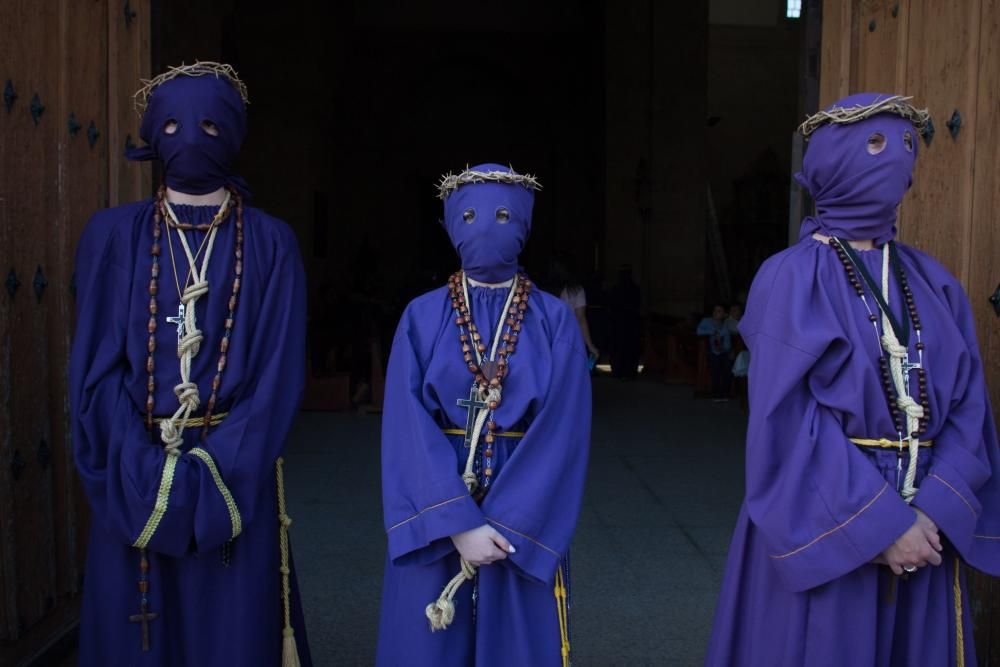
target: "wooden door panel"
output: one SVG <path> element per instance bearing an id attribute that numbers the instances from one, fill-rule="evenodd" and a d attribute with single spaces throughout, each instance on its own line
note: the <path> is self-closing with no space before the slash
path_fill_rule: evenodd
<path id="1" fill-rule="evenodd" d="M 53 230 L 58 204 L 57 164 L 58 154 L 55 144 L 60 126 L 57 49 L 31 49 L 32 45 L 59 44 L 57 4 L 20 2 L 13 3 L 19 48 L 10 53 L 9 69 L 19 82 L 20 96 L 5 122 L 7 210 L 15 267 L 23 282 L 11 304 L 10 368 L 11 382 L 11 455 L 19 460 L 19 468 L 12 482 L 13 503 L 12 542 L 17 610 L 17 633 L 25 632 L 42 619 L 56 601 L 52 513 L 51 434 L 49 429 L 47 335 L 48 288 L 42 284 L 47 278 L 46 239 Z M 37 282 L 41 299 L 35 296 Z"/>
<path id="2" fill-rule="evenodd" d="M 984 357 L 985 375 L 990 385 L 991 399 L 994 410 L 1000 409 L 1000 320 L 989 299 L 1000 286 L 1000 0 L 983 0 L 980 45 L 977 115 L 978 119 L 974 135 L 967 138 L 976 144 L 972 245 L 967 290 L 975 313 L 980 345 Z"/>
<path id="3" fill-rule="evenodd" d="M 967 289 L 976 318 L 976 326 L 992 403 L 995 413 L 1000 407 L 1000 319 L 987 299 L 1000 287 L 1000 168 L 998 157 L 1000 153 L 1000 0 L 982 0 L 980 18 L 977 104 L 975 133 L 965 136 L 975 147 L 971 245 Z M 1000 625 L 1000 582 L 994 578 L 971 571 L 970 583 L 974 591 L 974 599 L 979 601 L 976 622 L 977 655 L 981 664 L 1000 664 L 1000 644 L 996 630 Z"/>
<path id="4" fill-rule="evenodd" d="M 973 170 L 977 110 L 976 106 L 979 34 L 979 0 L 911 0 L 903 10 L 909 13 L 909 30 L 906 69 L 906 92 L 914 96 L 917 103 L 931 110 L 936 131 L 930 147 L 922 143 L 914 177 L 915 186 L 903 201 L 904 221 L 900 228 L 902 240 L 932 254 L 967 285 L 969 276 L 969 255 L 971 246 Z M 956 108 L 961 112 L 964 125 L 956 141 L 950 136 L 946 122 Z"/>
<path id="5" fill-rule="evenodd" d="M 824 0 L 823 5 L 822 34 L 821 41 L 821 60 L 820 95 L 819 104 L 821 108 L 826 108 L 835 101 L 854 91 L 852 77 L 852 66 L 857 60 L 851 56 L 855 51 L 858 0 Z"/>
<path id="6" fill-rule="evenodd" d="M 855 80 L 852 86 L 852 92 L 898 93 L 905 73 L 907 34 L 906 30 L 909 12 L 894 0 L 870 0 L 859 3 L 856 24 L 856 50 L 854 57 L 857 61 Z"/>
<path id="7" fill-rule="evenodd" d="M 90 214 L 104 205 L 108 180 L 107 164 L 108 144 L 107 111 L 107 2 L 81 2 L 61 0 L 61 17 L 65 38 L 61 51 L 61 92 L 67 117 L 72 114 L 79 128 L 74 134 L 68 130 L 60 134 L 59 143 L 62 160 L 60 165 L 61 203 L 58 213 L 58 230 L 47 246 L 48 265 L 52 267 L 50 278 L 51 298 L 48 322 L 48 357 L 61 362 L 51 364 L 49 378 L 49 399 L 52 439 L 53 500 L 55 523 L 55 546 L 57 557 L 57 589 L 62 596 L 79 592 L 88 514 L 86 501 L 81 494 L 73 460 L 70 440 L 67 367 L 75 306 L 72 285 L 75 250 L 83 227 Z"/>
<path id="8" fill-rule="evenodd" d="M 0 87 L 10 78 L 18 96 L 9 113 L 0 109 L 0 283 L 13 267 L 21 283 L 14 297 L 0 290 L 0 616 L 0 666 L 27 657 L 65 629 L 78 612 L 80 582 L 86 538 L 87 507 L 74 470 L 69 425 L 67 364 L 73 324 L 74 298 L 71 289 L 75 249 L 85 221 L 95 211 L 110 204 L 137 199 L 147 187 L 149 168 L 126 163 L 122 157 L 128 135 L 137 142 L 138 118 L 129 99 L 141 75 L 148 76 L 150 1 L 68 0 L 40 3 L 33 0 L 4 0 L 0 26 Z M 39 114 L 30 115 L 34 95 Z"/>
<path id="9" fill-rule="evenodd" d="M 135 14 L 126 21 L 121 10 L 121 3 L 114 0 L 108 0 L 107 30 L 108 48 L 108 77 L 107 81 L 108 125 L 110 141 L 108 158 L 110 179 L 109 188 L 110 199 L 108 205 L 113 206 L 138 200 L 150 194 L 151 165 L 147 162 L 137 163 L 126 160 L 123 155 L 127 138 L 139 145 L 138 131 L 140 119 L 134 108 L 132 97 L 140 85 L 140 79 L 150 78 L 150 0 L 130 0 L 129 9 Z"/>
<path id="10" fill-rule="evenodd" d="M 11 536 L 13 532 L 13 490 L 10 465 L 13 448 L 10 424 L 11 390 L 12 379 L 10 369 L 11 352 L 10 339 L 10 322 L 11 298 L 5 284 L 0 291 L 0 642 L 12 639 L 17 630 L 16 621 L 17 616 L 14 561 Z M 12 242 L 7 213 L 7 207 L 10 194 L 5 188 L 0 188 L 0 281 L 7 282 L 14 261 Z M 7 147 L 0 134 L 0 164 L 6 164 Z"/>

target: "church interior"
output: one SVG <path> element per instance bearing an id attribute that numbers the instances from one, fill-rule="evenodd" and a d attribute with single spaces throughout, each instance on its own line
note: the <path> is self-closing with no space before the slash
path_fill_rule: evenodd
<path id="1" fill-rule="evenodd" d="M 741 301 L 759 262 L 787 244 L 792 136 L 807 103 L 806 17 L 788 18 L 786 8 L 772 1 L 693 3 L 667 7 L 655 2 L 628 3 L 610 10 L 605 3 L 573 0 L 547 3 L 512 2 L 500 8 L 459 3 L 334 2 L 329 21 L 310 21 L 311 9 L 296 12 L 263 3 L 154 3 L 152 54 L 155 70 L 197 58 L 231 62 L 251 89 L 250 134 L 238 166 L 253 188 L 256 204 L 289 222 L 298 233 L 310 281 L 310 343 L 316 387 L 306 402 L 333 407 L 365 400 L 373 342 L 384 348 L 406 303 L 453 271 L 457 260 L 439 223 L 442 208 L 434 187 L 443 174 L 474 164 L 498 161 L 538 176 L 544 188 L 535 203 L 533 232 L 521 262 L 544 289 L 553 255 L 566 258 L 587 290 L 598 337 L 607 337 L 607 298 L 622 265 L 629 264 L 641 290 L 644 314 L 651 324 L 651 362 L 681 379 L 693 377 L 696 361 L 690 335 L 707 307 Z M 357 316 L 350 321 L 328 321 L 327 315 L 346 306 Z"/>
<path id="2" fill-rule="evenodd" d="M 542 289 L 559 292 L 556 257 L 587 291 L 587 316 L 599 355 L 594 372 L 594 425 L 589 479 L 573 550 L 573 656 L 578 665 L 698 665 L 703 660 L 731 533 L 742 498 L 746 415 L 745 384 L 735 383 L 729 402 L 709 401 L 705 345 L 694 328 L 716 306 L 742 305 L 762 260 L 795 242 L 808 199 L 791 181 L 804 153 L 796 128 L 804 117 L 849 88 L 907 86 L 928 97 L 946 95 L 917 76 L 879 70 L 864 59 L 896 52 L 857 44 L 895 21 L 901 3 L 821 0 L 717 0 L 689 2 L 574 0 L 489 2 L 373 0 L 269 2 L 242 0 L 134 0 L 123 4 L 142 28 L 131 47 L 106 35 L 92 70 L 124 101 L 149 73 L 201 59 L 232 64 L 249 89 L 249 132 L 238 163 L 256 206 L 287 222 L 297 235 L 308 278 L 308 370 L 304 402 L 286 452 L 292 537 L 314 662 L 318 665 L 373 665 L 385 544 L 380 502 L 379 437 L 386 358 L 401 311 L 413 297 L 442 285 L 459 262 L 442 227 L 436 185 L 442 175 L 484 162 L 501 162 L 539 177 L 531 238 L 519 261 Z M 59 364 L 45 364 L 47 383 L 21 395 L 47 407 L 19 415 L 14 400 L 0 406 L 0 455 L 27 463 L 0 466 L 0 524 L 5 534 L 0 553 L 0 665 L 73 665 L 87 515 L 84 497 L 73 477 Z M 54 260 L 68 257 L 92 209 L 149 195 L 160 174 L 115 158 L 135 135 L 131 99 L 120 114 L 101 92 L 87 98 L 98 119 L 101 177 L 93 179 L 94 196 L 69 182 L 70 213 L 61 216 L 60 253 L 45 249 L 47 284 L 67 286 L 46 315 L 26 314 L 36 266 L 14 262 L 42 246 L 13 243 L 32 211 L 55 215 L 55 203 L 3 204 L 27 177 L 0 174 L 0 271 L 16 265 L 23 287 L 18 301 L 0 299 L 0 335 L 8 354 L 0 370 L 0 399 L 30 371 L 27 336 L 16 325 L 27 322 L 47 340 L 36 358 L 66 356 L 67 325 L 48 323 L 71 310 L 69 271 L 53 272 Z M 994 246 L 981 214 L 970 206 L 950 268 L 981 292 L 1000 266 Z M 608 353 L 620 335 L 617 282 L 627 266 L 639 307 L 626 335 L 640 352 L 638 378 L 619 378 Z M 73 9 L 50 10 L 51 28 L 30 21 L 21 1 L 18 15 L 6 19 L 32 35 L 70 40 L 60 56 L 71 61 Z M 982 292 L 974 299 L 990 368 L 1000 370 L 1000 335 Z M 1000 597 L 993 581 L 982 580 L 981 627 L 997 625 Z M 949 204 L 922 200 L 904 205 L 904 224 L 941 213 Z M 38 435 L 27 419 L 48 423 L 45 454 L 59 465 L 35 466 Z M 71 108 L 72 76 L 62 74 L 50 116 Z M 4 129 L 0 114 L 0 157 L 32 146 Z M 97 27 L 118 24 L 123 3 L 103 0 Z M 964 152 L 924 177 L 980 163 Z M 930 238 L 915 222 L 910 237 L 950 247 L 940 233 Z M 59 156 L 45 151 L 45 174 L 55 183 Z M 950 146 L 943 107 L 937 144 Z M 1000 654 L 984 633 L 979 655 Z M 26 108 L 32 92 L 25 80 L 17 103 Z M 33 157 L 18 162 L 30 173 Z"/>

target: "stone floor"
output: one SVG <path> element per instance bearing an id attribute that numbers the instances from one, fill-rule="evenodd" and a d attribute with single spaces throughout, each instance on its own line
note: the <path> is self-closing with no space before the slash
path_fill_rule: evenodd
<path id="1" fill-rule="evenodd" d="M 745 418 L 737 403 L 716 403 L 692 397 L 690 388 L 643 381 L 624 382 L 599 377 L 595 382 L 595 413 L 590 470 L 583 510 L 573 546 L 572 646 L 574 666 L 699 665 L 703 658 L 730 535 L 742 494 Z M 317 667 L 373 665 L 385 540 L 381 522 L 379 463 L 379 415 L 302 413 L 287 452 L 290 512 L 294 518 L 293 541 L 305 603 L 310 644 Z"/>

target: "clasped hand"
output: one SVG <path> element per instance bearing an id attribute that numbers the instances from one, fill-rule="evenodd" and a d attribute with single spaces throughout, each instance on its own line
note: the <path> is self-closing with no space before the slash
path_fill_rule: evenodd
<path id="1" fill-rule="evenodd" d="M 917 517 L 912 526 L 889 547 L 871 562 L 889 566 L 896 575 L 901 575 L 908 569 L 924 567 L 928 564 L 935 565 L 940 565 L 942 561 L 940 553 L 943 548 L 937 525 L 924 513 L 917 508 L 913 508 Z"/>
<path id="2" fill-rule="evenodd" d="M 487 565 L 505 558 L 516 551 L 506 538 L 488 524 L 450 537 L 462 558 L 471 564 L 477 566 Z"/>

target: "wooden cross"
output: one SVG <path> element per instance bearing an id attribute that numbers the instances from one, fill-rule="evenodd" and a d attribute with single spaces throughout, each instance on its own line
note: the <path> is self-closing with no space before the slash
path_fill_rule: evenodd
<path id="1" fill-rule="evenodd" d="M 467 408 L 468 412 L 465 433 L 465 446 L 470 447 L 472 443 L 474 429 L 479 410 L 485 408 L 488 404 L 479 398 L 479 391 L 477 386 L 473 385 L 470 391 L 469 399 L 458 399 L 457 405 Z"/>
<path id="2" fill-rule="evenodd" d="M 166 321 L 171 324 L 175 324 L 177 328 L 177 333 L 178 343 L 183 338 L 185 326 L 185 305 L 182 303 L 178 305 L 178 315 L 175 317 L 167 317 Z"/>
<path id="3" fill-rule="evenodd" d="M 141 623 L 142 647 L 142 652 L 147 652 L 150 650 L 149 629 L 149 622 L 157 619 L 159 614 L 148 611 L 147 602 L 144 600 L 141 605 L 139 614 L 129 616 L 129 621 L 133 623 Z"/>

